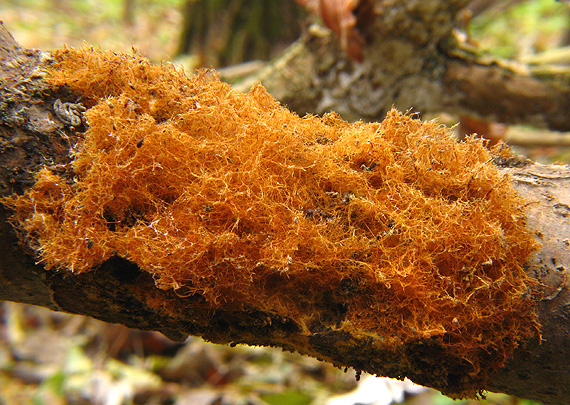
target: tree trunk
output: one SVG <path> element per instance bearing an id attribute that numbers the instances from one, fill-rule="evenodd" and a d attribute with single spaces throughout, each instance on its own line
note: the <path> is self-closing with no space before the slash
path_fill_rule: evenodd
<path id="1" fill-rule="evenodd" d="M 174 340 L 183 340 L 189 333 L 217 343 L 274 346 L 316 357 L 339 366 L 397 378 L 408 377 L 417 383 L 435 388 L 447 394 L 473 395 L 473 389 L 484 388 L 551 403 L 563 403 L 569 400 L 570 319 L 567 315 L 570 295 L 566 273 L 570 265 L 570 167 L 560 165 L 544 166 L 519 158 L 502 157 L 495 160 L 501 175 L 508 174 L 509 183 L 530 203 L 525 205 L 528 227 L 535 230 L 535 238 L 542 246 L 525 264 L 526 273 L 541 283 L 536 304 L 543 339 L 529 337 L 520 343 L 507 363 L 484 378 L 468 364 L 454 357 L 438 337 L 405 341 L 396 348 L 377 344 L 369 335 L 352 335 L 345 330 L 335 329 L 332 324 L 340 325 L 346 311 L 325 296 L 317 307 L 311 307 L 313 322 L 308 330 L 297 319 L 246 305 L 214 304 L 199 293 L 184 295 L 170 288 L 158 289 L 152 274 L 124 258 L 113 256 L 89 271 L 74 273 L 46 269 L 37 254 L 8 221 L 12 213 L 6 209 L 0 210 L 0 299 L 39 305 L 55 310 L 86 315 L 135 328 L 160 331 Z M 1 133 L 0 176 L 3 196 L 21 195 L 34 186 L 42 168 L 47 167 L 67 184 L 74 184 L 73 146 L 87 126 L 78 113 L 77 94 L 65 87 L 56 89 L 46 82 L 39 68 L 45 66 L 42 52 L 21 49 L 5 29 L 0 27 Z M 317 220 L 324 224 L 331 220 L 329 213 L 314 208 L 303 213 L 307 220 Z M 397 40 L 384 40 L 395 53 L 410 48 Z M 354 169 L 373 174 L 376 162 L 364 161 Z M 362 286 L 346 285 L 340 294 L 351 295 Z M 331 66 L 339 66 L 333 58 L 344 58 L 334 51 L 327 57 Z M 424 83 L 432 73 L 417 72 L 419 83 Z M 287 288 L 287 278 L 279 275 L 272 279 L 283 282 L 283 289 Z M 457 59 L 458 68 L 470 68 L 470 64 Z M 497 66 L 478 66 L 474 69 L 504 69 Z M 484 199 L 492 193 L 491 189 L 473 200 Z M 495 359 L 483 359 L 481 365 L 494 364 Z M 56 105 L 60 99 L 71 100 L 68 104 Z M 331 142 L 317 137 L 316 144 Z M 391 221 L 387 226 L 389 235 L 394 225 Z M 354 198 L 347 194 L 341 200 Z M 454 2 L 456 9 L 462 2 Z M 370 115 L 379 116 L 379 110 Z"/>
<path id="2" fill-rule="evenodd" d="M 303 9 L 292 1 L 286 1 L 268 0 L 263 2 L 238 0 L 204 1 L 188 0 L 182 5 L 183 24 L 178 47 L 177 55 L 190 54 L 198 57 L 197 67 L 218 68 L 253 60 L 268 60 L 277 49 L 282 49 L 299 37 L 301 30 L 300 22 L 303 15 Z"/>

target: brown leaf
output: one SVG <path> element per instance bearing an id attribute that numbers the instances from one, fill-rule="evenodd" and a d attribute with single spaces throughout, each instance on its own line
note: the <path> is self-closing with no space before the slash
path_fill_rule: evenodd
<path id="1" fill-rule="evenodd" d="M 307 8 L 310 12 L 319 16 L 327 27 L 336 33 L 340 38 L 341 48 L 352 58 L 362 63 L 362 47 L 364 44 L 364 40 L 357 28 L 358 17 L 355 13 L 362 0 L 295 0 L 299 3 Z"/>
<path id="2" fill-rule="evenodd" d="M 463 140 L 467 135 L 475 134 L 490 141 L 488 146 L 492 146 L 504 140 L 508 127 L 504 124 L 486 121 L 470 116 L 461 116 L 458 129 L 458 139 Z"/>

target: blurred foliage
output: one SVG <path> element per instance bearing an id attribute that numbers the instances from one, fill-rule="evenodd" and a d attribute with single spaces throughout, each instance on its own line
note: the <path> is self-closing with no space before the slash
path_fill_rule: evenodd
<path id="1" fill-rule="evenodd" d="M 173 343 L 158 333 L 132 330 L 118 325 L 107 324 L 88 318 L 52 312 L 43 308 L 3 302 L 0 306 L 3 321 L 0 325 L 0 403 L 37 404 L 91 403 L 112 404 L 146 403 L 211 404 L 321 404 L 332 394 L 349 390 L 356 386 L 354 373 L 345 373 L 317 360 L 276 350 L 242 346 L 233 348 L 205 343 L 199 338 L 189 338 L 185 344 Z"/>
<path id="2" fill-rule="evenodd" d="M 0 14 L 5 25 L 19 43 L 26 47 L 40 49 L 47 51 L 64 45 L 77 47 L 86 42 L 103 48 L 126 52 L 130 52 L 133 47 L 152 60 L 157 61 L 167 59 L 173 55 L 176 49 L 182 17 L 180 9 L 183 0 L 137 0 L 133 1 L 121 0 L 2 0 L 0 4 Z M 133 5 L 127 7 L 128 2 Z"/>
<path id="3" fill-rule="evenodd" d="M 472 20 L 470 24 L 470 34 L 481 50 L 506 58 L 514 59 L 534 53 L 539 52 L 559 46 L 567 40 L 567 33 L 570 28 L 570 7 L 565 3 L 552 0 L 527 0 L 516 2 L 510 6 L 505 6 L 505 2 L 497 1 L 483 13 Z"/>

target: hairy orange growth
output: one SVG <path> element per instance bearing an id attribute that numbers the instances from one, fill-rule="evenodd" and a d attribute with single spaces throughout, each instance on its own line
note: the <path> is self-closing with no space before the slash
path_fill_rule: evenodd
<path id="1" fill-rule="evenodd" d="M 207 71 L 189 78 L 171 65 L 153 66 L 141 57 L 83 49 L 57 51 L 48 78 L 54 86 L 66 86 L 84 96 L 88 128 L 76 150 L 73 163 L 75 177 L 69 182 L 47 169 L 40 172 L 34 187 L 12 201 L 14 220 L 48 267 L 84 273 L 115 255 L 126 258 L 152 274 L 161 289 L 175 289 L 181 294 L 202 294 L 214 307 L 258 309 L 294 320 L 307 335 L 326 328 L 346 331 L 357 337 L 370 337 L 372 344 L 395 348 L 405 343 L 430 339 L 448 348 L 449 352 L 473 365 L 473 373 L 483 372 L 479 366 L 495 368 L 503 364 L 519 340 L 536 334 L 537 325 L 523 264 L 536 247 L 530 231 L 526 229 L 523 202 L 491 162 L 491 155 L 476 138 L 458 144 L 441 124 L 417 120 L 393 110 L 382 123 L 347 123 L 334 114 L 301 118 L 280 105 L 259 85 L 246 94 L 238 94 Z M 319 309 L 337 304 L 342 317 L 323 317 Z"/>

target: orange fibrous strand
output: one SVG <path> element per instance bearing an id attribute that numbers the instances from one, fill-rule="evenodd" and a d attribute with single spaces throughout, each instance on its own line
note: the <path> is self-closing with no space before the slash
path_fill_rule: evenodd
<path id="1" fill-rule="evenodd" d="M 14 210 L 13 220 L 47 267 L 79 272 L 89 271 L 115 255 L 127 259 L 153 275 L 158 287 L 185 294 L 200 294 L 215 307 L 250 308 L 294 320 L 307 335 L 316 327 L 350 332 L 354 337 L 373 337 L 375 344 L 391 347 L 432 338 L 478 372 L 483 356 L 488 367 L 501 367 L 519 341 L 537 334 L 537 321 L 529 291 L 532 284 L 523 269 L 526 260 L 537 247 L 524 219 L 523 202 L 505 177 L 492 165 L 490 152 L 474 137 L 458 144 L 445 127 L 434 122 L 424 122 L 393 110 L 382 123 L 347 123 L 334 114 L 300 117 L 280 105 L 259 84 L 246 94 L 237 93 L 208 71 L 189 77 L 172 65 L 154 66 L 142 57 L 86 49 L 56 51 L 47 77 L 54 87 L 64 86 L 84 97 L 88 127 L 73 155 L 73 182 L 45 168 L 38 174 L 36 184 L 24 194 L 7 202 Z M 318 310 L 332 303 L 343 309 L 338 316 L 321 317 Z"/>

